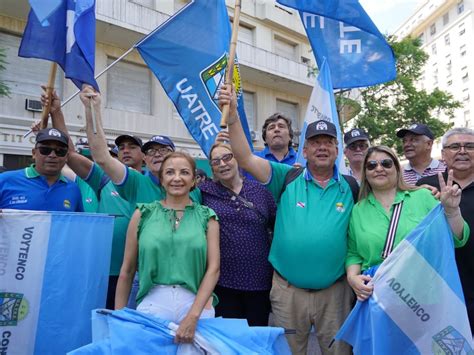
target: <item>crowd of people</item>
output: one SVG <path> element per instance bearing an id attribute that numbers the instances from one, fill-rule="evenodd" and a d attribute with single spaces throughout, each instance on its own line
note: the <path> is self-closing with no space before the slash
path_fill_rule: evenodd
<path id="1" fill-rule="evenodd" d="M 35 126 L 36 142 L 32 152 L 34 163 L 26 169 L 0 173 L 0 209 L 17 209 L 105 213 L 115 216 L 106 307 L 112 309 L 131 308 L 179 323 L 175 341 L 188 343 L 193 340 L 198 319 L 218 316 L 246 319 L 251 326 L 267 326 L 271 312 L 272 325 L 295 330 L 286 337 L 293 354 L 307 354 L 309 332 L 314 327 L 322 354 L 350 354 L 350 345 L 332 340 L 357 300 L 366 301 L 373 291 L 371 283 L 372 269 L 381 263 L 436 205 L 442 204 L 454 239 L 456 258 L 471 326 L 474 330 L 474 241 L 470 237 L 474 228 L 474 130 L 454 127 L 442 137 L 442 162 L 431 157 L 434 135 L 427 125 L 416 123 L 398 131 L 408 165 L 402 167 L 394 150 L 384 146 L 371 146 L 370 137 L 363 129 L 353 128 L 344 135 L 344 154 L 349 164 L 347 174 L 343 174 L 335 164 L 338 153 L 337 130 L 332 123 L 322 120 L 309 124 L 301 148 L 307 162 L 305 166 L 296 165 L 291 120 L 281 114 L 274 114 L 265 121 L 262 131 L 265 149 L 254 154 L 249 148 L 237 113 L 236 98 L 231 86 L 222 86 L 219 98 L 220 105 L 231 105 L 227 131 L 219 134 L 209 154 L 212 178 L 196 168 L 194 160 L 186 153 L 177 151 L 174 143 L 168 136 L 154 135 L 145 143 L 133 134 L 116 137 L 114 148 L 107 144 L 101 117 L 101 95 L 88 86 L 79 94 L 85 109 L 87 135 L 90 157 L 78 152 L 69 136 L 58 96 L 42 94 L 42 102 L 51 99 L 50 112 L 53 127 L 40 130 Z"/>

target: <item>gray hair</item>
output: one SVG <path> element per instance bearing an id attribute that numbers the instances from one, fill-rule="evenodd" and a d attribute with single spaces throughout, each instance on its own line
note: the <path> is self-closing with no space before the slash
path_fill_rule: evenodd
<path id="1" fill-rule="evenodd" d="M 444 148 L 446 145 L 448 138 L 452 136 L 453 135 L 467 135 L 474 136 L 474 130 L 466 127 L 459 127 L 451 129 L 444 134 L 442 138 L 442 147 Z"/>

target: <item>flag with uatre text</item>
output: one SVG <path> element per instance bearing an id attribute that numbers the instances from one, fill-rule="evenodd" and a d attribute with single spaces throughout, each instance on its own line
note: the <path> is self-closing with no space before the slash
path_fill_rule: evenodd
<path id="1" fill-rule="evenodd" d="M 396 76 L 395 59 L 393 51 L 384 37 L 379 31 L 358 0 L 276 0 L 281 4 L 298 10 L 316 59 L 319 69 L 325 57 L 328 63 L 332 77 L 332 81 L 334 89 L 364 87 L 374 85 L 393 80 Z"/>
<path id="2" fill-rule="evenodd" d="M 192 136 L 207 156 L 220 128 L 221 112 L 218 105 L 218 97 L 219 89 L 225 80 L 225 72 L 227 65 L 230 39 L 231 35 L 230 22 L 224 0 L 193 0 L 136 45 L 136 47 L 146 63 L 156 76 L 180 115 Z M 239 115 L 250 146 L 252 147 L 248 125 L 244 109 L 243 92 L 237 64 L 234 69 L 233 80 L 237 95 Z"/>
<path id="3" fill-rule="evenodd" d="M 425 218 L 394 250 L 377 269 L 371 281 L 374 287 L 373 295 L 365 302 L 358 302 L 338 333 L 336 339 L 344 340 L 353 346 L 354 354 L 473 354 L 472 336 L 463 294 L 455 260 L 453 236 L 441 205 L 437 205 Z"/>

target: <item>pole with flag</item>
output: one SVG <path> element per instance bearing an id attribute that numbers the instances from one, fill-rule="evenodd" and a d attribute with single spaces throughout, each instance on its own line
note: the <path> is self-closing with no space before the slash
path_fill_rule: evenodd
<path id="1" fill-rule="evenodd" d="M 18 54 L 22 57 L 45 59 L 53 62 L 47 86 L 50 98 L 54 87 L 56 64 L 60 65 L 64 72 L 66 77 L 72 80 L 79 89 L 86 83 L 98 90 L 98 85 L 94 78 L 95 56 L 95 0 L 29 0 L 31 9 L 28 17 L 28 21 L 23 35 Z M 42 119 L 42 127 L 47 125 L 48 104 L 44 109 Z"/>
<path id="2" fill-rule="evenodd" d="M 331 79 L 330 71 L 326 60 L 324 59 L 320 68 L 320 72 L 316 81 L 309 101 L 301 134 L 301 140 L 304 140 L 307 127 L 309 124 L 318 120 L 326 120 L 336 125 L 338 145 L 338 156 L 336 161 L 336 165 L 341 173 L 346 173 L 346 169 L 342 153 L 343 151 L 341 130 L 338 117 Z M 306 164 L 306 160 L 303 156 L 303 148 L 299 148 L 296 162 L 304 166 Z"/>

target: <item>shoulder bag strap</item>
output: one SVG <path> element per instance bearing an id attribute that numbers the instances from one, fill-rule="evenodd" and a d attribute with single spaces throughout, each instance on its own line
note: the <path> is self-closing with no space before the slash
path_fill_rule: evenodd
<path id="1" fill-rule="evenodd" d="M 403 201 L 395 204 L 393 210 L 388 230 L 384 247 L 381 255 L 382 259 L 386 259 L 390 254 L 393 251 L 396 233 L 403 205 Z"/>

